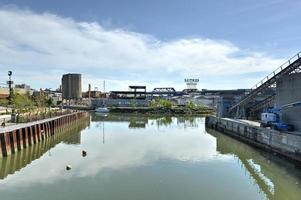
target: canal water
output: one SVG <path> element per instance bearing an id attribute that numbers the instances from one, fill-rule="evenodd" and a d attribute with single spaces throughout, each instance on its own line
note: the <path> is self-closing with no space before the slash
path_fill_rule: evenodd
<path id="1" fill-rule="evenodd" d="M 64 132 L 6 158 L 0 159 L 0 200 L 7 200 L 84 200 L 96 199 L 117 200 L 184 200 L 201 200 L 217 200 L 221 199 L 242 200 L 272 199 L 287 200 L 301 200 L 301 169 L 288 162 L 237 141 L 217 132 L 205 129 L 205 119 L 200 117 L 171 117 L 127 115 L 113 115 L 103 116 L 91 115 L 91 120 L 82 122 Z M 82 150 L 87 150 L 87 155 L 82 157 Z M 71 170 L 66 170 L 66 165 L 71 165 Z"/>

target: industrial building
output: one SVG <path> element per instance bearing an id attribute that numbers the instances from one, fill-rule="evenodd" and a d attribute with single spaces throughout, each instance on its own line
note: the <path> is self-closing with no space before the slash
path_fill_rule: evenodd
<path id="1" fill-rule="evenodd" d="M 300 52 L 288 60 L 271 73 L 265 77 L 252 87 L 249 93 L 243 96 L 239 101 L 233 102 L 228 111 L 227 115 L 235 118 L 244 119 L 260 120 L 262 126 L 268 126 L 274 129 L 289 131 L 295 129 L 296 133 L 301 133 L 301 60 L 301 52 Z M 267 117 L 271 115 L 271 119 Z M 293 127 L 295 128 L 288 128 Z"/>
<path id="2" fill-rule="evenodd" d="M 82 97 L 85 98 L 106 98 L 106 94 L 100 91 L 92 90 L 91 91 L 83 92 L 82 93 Z"/>
<path id="3" fill-rule="evenodd" d="M 218 107 L 223 109 L 220 110 L 222 114 L 229 108 L 234 99 L 239 99 L 250 91 L 248 89 L 226 90 L 208 90 L 204 89 L 200 91 L 196 89 L 189 91 L 186 89 L 183 91 L 177 91 L 171 87 L 159 88 L 155 88 L 151 91 L 146 91 L 146 86 L 129 86 L 129 91 L 110 91 L 108 98 L 102 97 L 96 97 L 91 99 L 91 103 L 92 107 L 116 106 L 117 107 L 130 107 L 134 102 L 136 107 L 147 107 L 150 101 L 157 98 L 166 99 L 171 100 L 175 105 L 184 106 L 191 102 L 196 105 L 200 105 L 205 106 L 216 109 Z M 87 92 L 82 96 L 88 98 Z M 228 102 L 229 97 L 231 101 Z"/>
<path id="4" fill-rule="evenodd" d="M 26 84 L 21 84 L 23 85 L 16 85 L 13 89 L 14 93 L 17 94 L 27 94 L 32 95 L 34 91 L 34 90 L 30 88 L 30 86 L 25 87 L 21 87 Z M 0 99 L 7 99 L 9 96 L 9 88 L 7 87 L 0 87 Z"/>
<path id="5" fill-rule="evenodd" d="M 110 98 L 115 99 L 146 99 L 146 86 L 129 86 L 129 91 L 111 91 L 110 94 Z"/>
<path id="6" fill-rule="evenodd" d="M 96 90 L 91 90 L 91 84 L 89 84 L 88 87 L 88 91 L 86 92 L 82 92 L 82 98 L 89 98 L 87 99 L 94 98 L 106 98 L 106 94 L 103 92 Z"/>
<path id="7" fill-rule="evenodd" d="M 275 103 L 278 108 L 282 108 L 282 116 L 283 121 L 284 121 L 289 124 L 293 124 L 295 128 L 296 131 L 301 131 L 301 106 L 283 108 L 282 107 L 296 102 L 300 102 L 301 100 L 301 73 L 294 73 L 285 76 L 278 80 L 276 84 L 277 85 L 276 90 L 276 101 Z"/>
<path id="8" fill-rule="evenodd" d="M 81 74 L 64 74 L 62 78 L 62 98 L 66 100 L 74 99 L 78 99 L 82 98 L 82 79 Z"/>

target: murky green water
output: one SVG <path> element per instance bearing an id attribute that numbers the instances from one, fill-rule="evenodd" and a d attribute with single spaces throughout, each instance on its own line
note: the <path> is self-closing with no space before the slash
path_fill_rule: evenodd
<path id="1" fill-rule="evenodd" d="M 219 133 L 205 130 L 204 118 L 164 117 L 147 117 L 130 115 L 124 116 L 111 115 L 106 117 L 102 116 L 93 116 L 91 121 L 83 122 L 54 138 L 49 139 L 6 158 L 0 161 L 0 200 L 66 199 L 79 200 L 87 199 L 126 200 L 160 200 L 195 199 L 210 200 L 227 199 L 236 200 L 277 199 L 282 200 L 301 199 L 301 169 L 283 160 L 257 150 Z M 84 148 L 88 152 L 86 157 L 82 157 L 81 152 Z M 66 165 L 72 165 L 70 172 L 65 170 Z"/>

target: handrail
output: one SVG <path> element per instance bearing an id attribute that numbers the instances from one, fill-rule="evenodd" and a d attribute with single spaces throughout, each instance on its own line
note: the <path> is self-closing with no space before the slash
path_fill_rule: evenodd
<path id="1" fill-rule="evenodd" d="M 241 101 L 240 101 L 230 108 L 230 111 L 241 104 L 241 102 L 245 101 L 248 97 L 252 95 L 252 92 L 260 87 L 268 81 L 270 80 L 277 75 L 282 71 L 288 67 L 294 62 L 299 59 L 300 59 L 301 55 L 301 51 L 300 51 L 284 63 L 278 67 L 278 68 L 261 80 L 256 84 L 252 87 L 251 86 L 250 92 L 241 99 Z"/>
<path id="2" fill-rule="evenodd" d="M 300 52 L 296 54 L 284 63 L 281 65 L 275 70 L 260 81 L 252 87 L 251 86 L 251 90 L 254 90 L 258 88 L 264 83 L 269 80 L 277 74 L 287 67 L 292 63 L 298 59 L 300 58 L 301 52 L 300 50 Z M 280 69 L 280 70 L 278 73 L 277 71 Z M 296 59 L 294 58 L 297 57 Z M 272 75 L 271 77 L 269 76 Z"/>

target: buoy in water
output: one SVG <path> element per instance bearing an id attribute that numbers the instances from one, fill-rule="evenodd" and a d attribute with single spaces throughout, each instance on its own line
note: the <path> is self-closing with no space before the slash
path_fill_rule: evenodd
<path id="1" fill-rule="evenodd" d="M 82 155 L 84 158 L 87 154 L 88 153 L 84 150 L 82 150 Z"/>
<path id="2" fill-rule="evenodd" d="M 71 170 L 71 165 L 67 165 L 66 168 L 66 170 Z"/>

